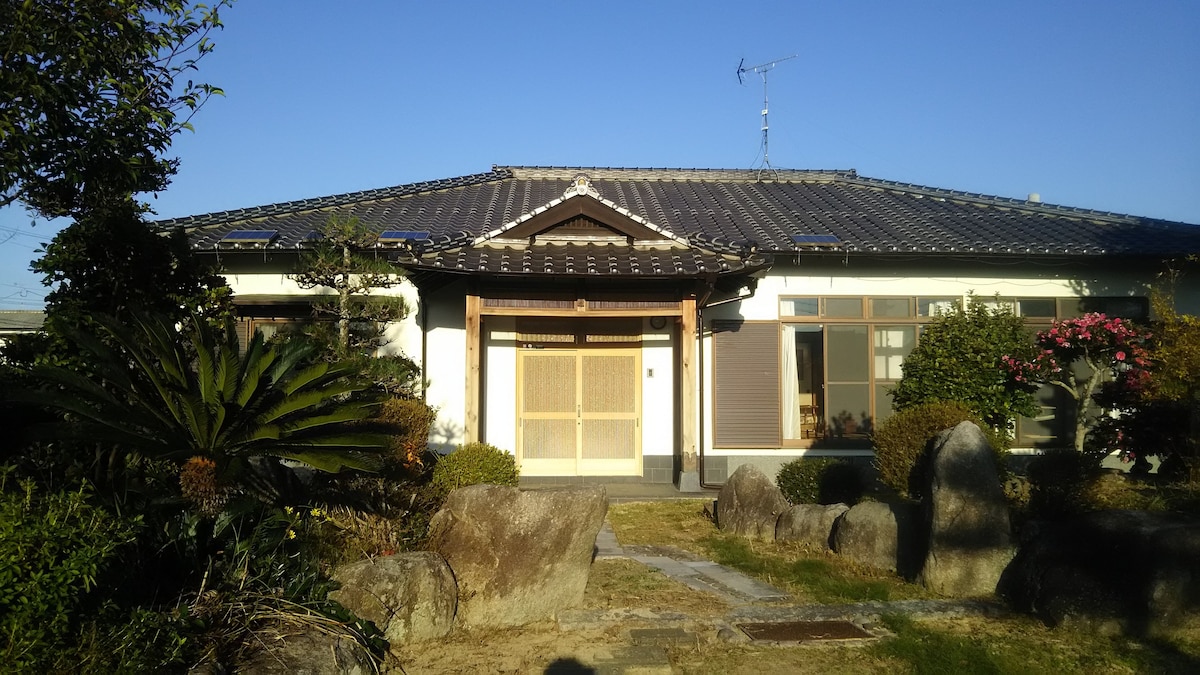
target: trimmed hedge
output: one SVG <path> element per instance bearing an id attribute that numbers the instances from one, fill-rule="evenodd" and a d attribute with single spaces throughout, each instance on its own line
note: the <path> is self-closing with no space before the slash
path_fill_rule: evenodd
<path id="1" fill-rule="evenodd" d="M 776 483 L 790 504 L 804 504 L 808 503 L 827 504 L 843 503 L 853 505 L 861 499 L 865 491 L 865 479 L 858 467 L 845 460 L 829 458 L 798 458 L 783 465 L 777 474 Z"/>
<path id="2" fill-rule="evenodd" d="M 446 494 L 455 489 L 471 485 L 486 484 L 517 486 L 519 481 L 519 473 L 513 455 L 489 444 L 476 442 L 461 446 L 452 452 L 440 458 L 434 466 L 431 483 L 441 494 Z"/>
<path id="3" fill-rule="evenodd" d="M 875 464 L 882 482 L 904 498 L 921 499 L 929 446 L 939 433 L 964 421 L 971 421 L 982 429 L 996 454 L 997 468 L 1003 473 L 1007 461 L 1009 442 L 1008 436 L 989 427 L 965 404 L 958 402 L 936 401 L 917 405 L 895 413 L 877 426 L 872 438 L 875 448 Z"/>

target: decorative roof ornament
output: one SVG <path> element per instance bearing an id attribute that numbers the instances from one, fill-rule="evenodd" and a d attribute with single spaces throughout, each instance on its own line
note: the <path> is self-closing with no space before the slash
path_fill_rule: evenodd
<path id="1" fill-rule="evenodd" d="M 584 196 L 590 196 L 600 200 L 600 193 L 593 186 L 589 177 L 585 174 L 578 174 L 573 179 L 572 184 L 564 193 L 563 198 L 569 198 L 577 195 Z"/>

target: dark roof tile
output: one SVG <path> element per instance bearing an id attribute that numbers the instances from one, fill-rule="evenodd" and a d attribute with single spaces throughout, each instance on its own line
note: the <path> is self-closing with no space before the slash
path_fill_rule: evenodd
<path id="1" fill-rule="evenodd" d="M 500 228 L 562 196 L 577 174 L 587 175 L 603 200 L 719 254 L 754 247 L 765 253 L 794 251 L 793 234 L 835 235 L 843 244 L 835 250 L 851 253 L 1009 253 L 1025 255 L 1094 255 L 1102 253 L 1167 256 L 1200 251 L 1200 226 L 962 192 L 861 177 L 852 171 L 760 171 L 697 169 L 642 169 L 550 167 L 496 167 L 487 173 L 161 221 L 160 227 L 188 227 L 194 247 L 211 250 L 227 232 L 238 229 L 277 229 L 280 237 L 270 246 L 285 249 L 305 244 L 304 237 L 334 213 L 357 217 L 376 230 L 429 230 L 435 247 L 458 246 L 464 235 L 477 237 Z"/>

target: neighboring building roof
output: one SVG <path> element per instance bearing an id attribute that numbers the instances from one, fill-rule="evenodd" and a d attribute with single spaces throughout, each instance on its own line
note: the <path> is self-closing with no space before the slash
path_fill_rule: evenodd
<path id="1" fill-rule="evenodd" d="M 37 310 L 0 310 L 0 333 L 18 333 L 35 332 L 41 329 L 45 318 L 44 312 Z"/>
<path id="2" fill-rule="evenodd" d="M 213 251 L 228 232 L 243 229 L 278 231 L 268 247 L 284 249 L 307 247 L 309 234 L 334 214 L 353 216 L 374 229 L 429 232 L 414 261 L 423 266 L 476 268 L 488 233 L 503 232 L 562 199 L 580 175 L 587 177 L 599 200 L 632 219 L 686 241 L 715 258 L 695 263 L 699 267 L 753 251 L 769 254 L 813 250 L 872 255 L 913 254 L 1056 256 L 1088 256 L 1114 254 L 1166 257 L 1200 251 L 1200 226 L 865 178 L 851 171 L 581 168 L 583 167 L 495 167 L 488 173 L 161 221 L 160 227 L 188 227 L 194 247 Z M 546 267 L 536 251 L 511 251 L 510 267 L 533 268 Z M 566 260 L 556 257 L 552 266 L 562 267 Z M 601 256 L 595 264 L 612 264 Z"/>

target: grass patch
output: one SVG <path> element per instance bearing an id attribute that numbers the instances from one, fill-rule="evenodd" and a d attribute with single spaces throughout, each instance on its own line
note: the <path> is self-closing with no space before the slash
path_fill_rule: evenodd
<path id="1" fill-rule="evenodd" d="M 668 545 L 683 549 L 743 572 L 791 593 L 798 602 L 845 603 L 873 600 L 891 600 L 929 596 L 921 587 L 906 583 L 894 574 L 866 567 L 827 551 L 816 551 L 793 542 L 759 542 L 721 533 L 704 513 L 705 500 L 683 500 L 679 501 L 620 504 L 610 508 L 609 519 L 622 545 Z"/>
<path id="2" fill-rule="evenodd" d="M 805 595 L 821 603 L 884 601 L 893 599 L 892 589 L 896 584 L 877 579 L 864 578 L 861 572 L 839 567 L 830 560 L 812 557 L 789 558 L 776 552 L 765 553 L 754 550 L 748 541 L 736 537 L 720 535 L 710 537 L 706 542 L 715 562 L 734 568 L 800 595 Z"/>
<path id="3" fill-rule="evenodd" d="M 730 609 L 726 602 L 695 591 L 636 561 L 625 559 L 596 560 L 592 565 L 585 593 L 583 606 L 588 609 L 605 609 L 629 607 L 637 607 L 655 609 L 668 609 L 694 615 L 712 615 L 722 613 Z"/>

